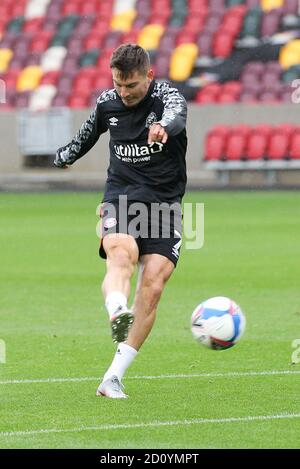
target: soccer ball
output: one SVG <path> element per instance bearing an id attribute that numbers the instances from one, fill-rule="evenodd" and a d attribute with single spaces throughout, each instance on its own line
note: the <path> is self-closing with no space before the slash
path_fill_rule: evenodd
<path id="1" fill-rule="evenodd" d="M 192 314 L 191 321 L 191 330 L 194 337 L 198 342 L 214 350 L 223 350 L 231 347 L 239 341 L 245 329 L 246 322 L 245 317 L 240 307 L 232 300 L 226 297 L 219 296 L 208 299 L 197 306 Z"/>

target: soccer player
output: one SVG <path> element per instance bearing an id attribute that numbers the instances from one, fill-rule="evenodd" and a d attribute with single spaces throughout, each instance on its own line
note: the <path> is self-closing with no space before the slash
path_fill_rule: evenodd
<path id="1" fill-rule="evenodd" d="M 187 106 L 184 97 L 168 83 L 155 81 L 148 52 L 136 44 L 123 44 L 113 52 L 110 63 L 114 89 L 104 91 L 97 100 L 96 107 L 70 143 L 57 151 L 54 164 L 61 169 L 73 163 L 84 155 L 95 145 L 101 134 L 110 130 L 110 159 L 101 212 L 102 224 L 102 236 L 99 254 L 106 259 L 106 274 L 102 284 L 102 290 L 111 324 L 113 341 L 118 343 L 116 353 L 95 394 L 113 398 L 126 398 L 122 378 L 126 370 L 133 361 L 153 326 L 159 301 L 165 285 L 176 266 L 181 246 L 182 217 L 180 204 L 186 188 L 186 166 L 185 159 L 187 144 L 186 127 Z M 139 274 L 132 310 L 128 306 L 131 279 L 137 265 Z"/>

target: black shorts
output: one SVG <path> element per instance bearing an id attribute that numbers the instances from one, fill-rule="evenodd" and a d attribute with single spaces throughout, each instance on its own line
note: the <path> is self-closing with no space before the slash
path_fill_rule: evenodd
<path id="1" fill-rule="evenodd" d="M 180 252 L 182 232 L 182 211 L 179 203 L 168 204 L 146 203 L 118 200 L 120 201 L 104 202 L 101 206 L 100 212 L 101 224 L 101 235 L 102 237 L 99 252 L 100 257 L 105 259 L 106 255 L 102 241 L 104 236 L 113 233 L 122 233 L 132 235 L 136 241 L 139 251 L 139 256 L 147 254 L 159 254 L 164 256 L 171 260 L 176 267 Z"/>

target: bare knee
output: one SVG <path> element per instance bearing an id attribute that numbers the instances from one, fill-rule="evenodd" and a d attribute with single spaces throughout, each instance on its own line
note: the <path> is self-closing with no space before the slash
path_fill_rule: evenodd
<path id="1" fill-rule="evenodd" d="M 132 257 L 128 249 L 127 249 L 122 246 L 115 246 L 111 247 L 107 255 L 108 262 L 117 266 L 120 268 L 127 268 L 132 265 Z"/>
<path id="2" fill-rule="evenodd" d="M 124 239 L 117 236 L 109 236 L 104 238 L 103 243 L 104 248 L 107 256 L 107 261 L 108 267 L 113 266 L 123 269 L 134 269 L 135 266 L 138 260 L 138 249 L 135 240 L 129 236 Z"/>

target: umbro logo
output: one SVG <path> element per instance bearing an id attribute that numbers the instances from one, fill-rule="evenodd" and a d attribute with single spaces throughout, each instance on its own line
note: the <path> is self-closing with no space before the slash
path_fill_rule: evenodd
<path id="1" fill-rule="evenodd" d="M 118 119 L 115 117 L 113 117 L 109 119 L 110 125 L 115 126 L 117 125 Z"/>

